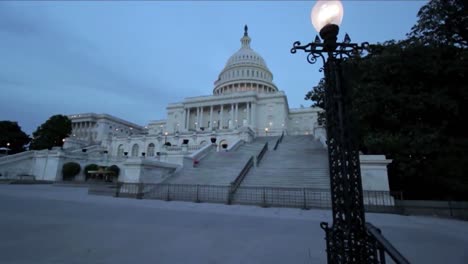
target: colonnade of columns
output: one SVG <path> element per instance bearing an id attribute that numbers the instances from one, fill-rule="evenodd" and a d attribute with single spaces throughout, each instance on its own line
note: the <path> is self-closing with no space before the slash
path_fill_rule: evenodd
<path id="1" fill-rule="evenodd" d="M 84 121 L 80 122 L 72 122 L 72 135 L 70 136 L 80 139 L 88 140 L 91 137 L 93 140 L 96 139 L 97 133 L 94 128 L 95 128 L 95 126 L 96 122 L 90 121 Z"/>
<path id="2" fill-rule="evenodd" d="M 211 130 L 216 129 L 234 128 L 242 126 L 251 126 L 255 124 L 255 117 L 256 103 L 252 102 L 237 102 L 233 103 L 215 105 L 191 107 L 185 108 L 183 114 L 183 125 L 182 127 L 184 131 L 191 130 L 203 130 L 207 129 Z M 245 112 L 245 114 L 240 114 L 239 108 Z M 226 111 L 229 111 L 229 116 L 226 116 Z"/>
<path id="3" fill-rule="evenodd" d="M 95 122 L 91 121 L 83 121 L 81 122 L 73 122 L 72 125 L 72 129 L 84 129 L 93 128 L 95 124 Z"/>
<path id="4" fill-rule="evenodd" d="M 237 84 L 238 83 L 234 84 L 226 85 L 216 88 L 214 92 L 215 95 L 219 95 L 229 93 L 241 92 L 250 91 L 254 91 L 258 93 L 270 93 L 275 92 L 278 90 L 276 89 L 271 86 L 253 83 L 241 83 Z"/>

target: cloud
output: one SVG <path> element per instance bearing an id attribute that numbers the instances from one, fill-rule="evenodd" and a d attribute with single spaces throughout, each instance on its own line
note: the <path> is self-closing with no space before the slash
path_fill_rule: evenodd
<path id="1" fill-rule="evenodd" d="M 132 69 L 131 65 L 119 66 L 106 55 L 106 50 L 101 48 L 92 41 L 77 34 L 71 29 L 67 31 L 67 25 L 60 24 L 40 6 L 28 5 L 24 3 L 14 5 L 9 3 L 0 2 L 0 35 L 4 41 L 0 45 L 1 50 L 6 51 L 0 64 L 0 68 L 9 68 L 0 77 L 0 87 L 10 87 L 13 98 L 16 89 L 27 89 L 31 92 L 37 92 L 38 87 L 42 88 L 37 97 L 49 96 L 59 90 L 65 99 L 71 96 L 82 96 L 88 99 L 90 104 L 102 102 L 103 98 L 94 98 L 94 94 L 106 94 L 110 97 L 118 97 L 123 101 L 113 102 L 117 104 L 126 101 L 138 104 L 166 104 L 168 100 L 177 97 L 157 79 L 153 79 L 151 83 L 142 78 L 138 78 L 138 69 Z"/>

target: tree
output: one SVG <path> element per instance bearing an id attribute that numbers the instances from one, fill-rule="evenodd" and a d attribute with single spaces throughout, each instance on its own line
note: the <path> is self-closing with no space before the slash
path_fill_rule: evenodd
<path id="1" fill-rule="evenodd" d="M 319 107 L 323 109 L 325 109 L 325 102 L 324 98 L 325 86 L 325 80 L 326 79 L 322 78 L 317 85 L 313 87 L 313 89 L 306 94 L 304 99 L 307 100 L 311 100 L 314 102 L 312 106 L 315 107 Z M 325 125 L 325 113 L 322 111 L 318 113 L 318 119 L 317 121 L 319 125 Z"/>
<path id="2" fill-rule="evenodd" d="M 431 0 L 430 2 L 422 7 L 418 13 L 418 19 L 417 24 L 413 26 L 410 34 L 408 35 L 410 40 L 415 41 L 419 41 L 425 44 L 440 44 L 456 46 L 464 48 L 468 48 L 468 19 L 467 2 L 464 0 Z"/>
<path id="3" fill-rule="evenodd" d="M 63 146 L 63 139 L 69 136 L 72 130 L 71 121 L 67 116 L 61 115 L 55 115 L 50 117 L 47 121 L 37 128 L 37 129 L 33 134 L 33 138 L 31 142 L 30 149 L 37 150 L 45 149 L 49 149 L 55 146 Z"/>
<path id="4" fill-rule="evenodd" d="M 468 93 L 463 84 L 468 82 L 464 74 L 468 69 L 467 52 L 452 46 L 403 45 L 399 43 L 385 43 L 380 52 L 375 52 L 363 59 L 353 62 L 359 70 L 350 87 L 353 91 L 353 113 L 359 125 L 360 145 L 362 151 L 369 154 L 384 153 L 394 161 L 389 165 L 390 183 L 393 190 L 404 190 L 406 198 L 431 199 L 455 198 L 467 199 L 468 185 L 466 178 L 468 171 L 468 156 L 463 154 L 468 147 L 468 130 L 464 124 L 467 115 Z"/>
<path id="5" fill-rule="evenodd" d="M 17 122 L 9 121 L 0 121 L 0 147 L 7 147 L 10 149 L 8 153 L 13 154 L 24 151 L 26 146 L 32 139 L 24 132 L 21 129 Z"/>
<path id="6" fill-rule="evenodd" d="M 70 180 L 77 175 L 78 175 L 81 169 L 81 167 L 79 163 L 73 162 L 68 162 L 64 164 L 63 163 L 62 170 L 63 180 Z"/>

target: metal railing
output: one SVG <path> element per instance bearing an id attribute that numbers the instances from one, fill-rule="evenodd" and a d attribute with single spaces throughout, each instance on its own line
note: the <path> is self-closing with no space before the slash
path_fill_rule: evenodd
<path id="1" fill-rule="evenodd" d="M 399 264 L 408 264 L 410 263 L 390 242 L 382 235 L 381 230 L 376 227 L 370 223 L 366 223 L 366 228 L 368 239 L 367 243 L 367 247 L 371 254 L 370 253 L 371 259 L 366 263 L 375 264 L 386 264 L 386 254 L 392 259 L 394 263 Z"/>
<path id="2" fill-rule="evenodd" d="M 265 153 L 268 149 L 268 142 L 266 142 L 264 146 L 260 152 L 257 156 L 256 162 L 257 164 L 258 165 L 263 157 Z"/>
<path id="3" fill-rule="evenodd" d="M 247 162 L 244 167 L 236 178 L 230 185 L 230 189 L 227 203 L 230 204 L 232 203 L 232 200 L 236 191 L 254 163 L 254 160 L 253 155 Z"/>
<path id="4" fill-rule="evenodd" d="M 118 183 L 115 196 L 120 197 L 128 197 L 146 199 L 173 200 L 183 201 L 204 202 L 251 205 L 256 205 L 266 207 L 284 207 L 308 209 L 313 208 L 331 208 L 331 199 L 330 190 L 326 189 L 307 188 L 263 187 L 250 187 L 240 186 L 240 180 L 239 184 L 233 193 L 231 186 L 205 185 L 171 184 L 164 184 Z M 401 192 L 364 191 L 364 205 L 367 212 L 400 213 L 399 207 L 395 206 L 395 199 L 401 198 Z"/>
<path id="5" fill-rule="evenodd" d="M 278 147 L 279 143 L 281 143 L 284 136 L 284 130 L 281 135 L 277 140 L 273 150 L 274 150 L 276 151 Z"/>

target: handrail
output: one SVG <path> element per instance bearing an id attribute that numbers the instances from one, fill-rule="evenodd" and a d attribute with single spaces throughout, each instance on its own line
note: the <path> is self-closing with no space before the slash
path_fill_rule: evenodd
<path id="1" fill-rule="evenodd" d="M 277 151 L 275 150 L 277 149 L 280 142 L 280 138 L 278 138 L 273 149 L 273 150 Z"/>
<path id="2" fill-rule="evenodd" d="M 260 153 L 257 156 L 257 165 L 259 164 L 265 153 L 268 149 L 268 142 L 266 142 Z"/>
<path id="3" fill-rule="evenodd" d="M 275 146 L 273 150 L 275 150 L 276 151 L 278 147 L 279 143 L 281 143 L 284 135 L 284 131 L 283 131 L 281 136 L 277 139 Z"/>
<path id="4" fill-rule="evenodd" d="M 376 227 L 370 223 L 366 223 L 366 227 L 368 235 L 370 239 L 369 243 L 373 243 L 369 246 L 373 247 L 374 255 L 379 260 L 375 259 L 375 263 L 385 263 L 385 252 L 389 255 L 396 264 L 408 264 L 410 263 L 391 243 L 382 235 L 381 230 Z"/>
<path id="5" fill-rule="evenodd" d="M 253 155 L 247 162 L 244 167 L 234 181 L 230 183 L 230 188 L 228 196 L 228 200 L 227 203 L 230 204 L 231 204 L 234 194 L 249 171 L 250 169 L 253 165 Z"/>

